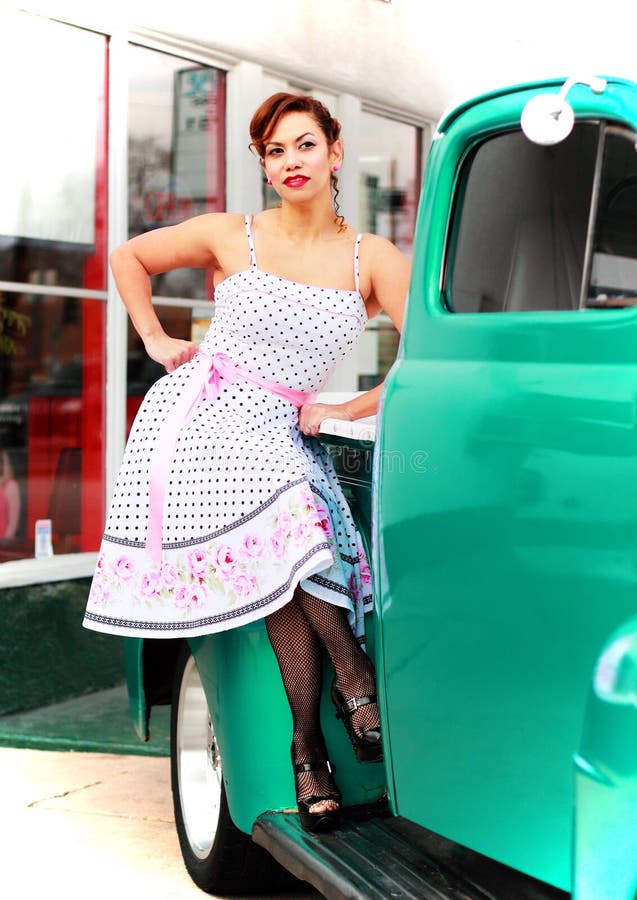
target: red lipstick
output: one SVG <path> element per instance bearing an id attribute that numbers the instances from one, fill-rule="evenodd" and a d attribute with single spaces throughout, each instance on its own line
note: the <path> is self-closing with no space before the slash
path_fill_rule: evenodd
<path id="1" fill-rule="evenodd" d="M 310 180 L 306 176 L 298 175 L 290 176 L 284 180 L 284 184 L 289 187 L 294 188 L 298 188 L 303 186 Z"/>

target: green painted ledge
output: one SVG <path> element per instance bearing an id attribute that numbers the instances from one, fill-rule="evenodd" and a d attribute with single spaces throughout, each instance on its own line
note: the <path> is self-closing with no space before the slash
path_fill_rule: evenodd
<path id="1" fill-rule="evenodd" d="M 82 621 L 91 578 L 78 578 L 72 580 L 2 588 L 0 592 L 0 716 L 30 710 L 121 684 L 125 681 L 123 639 L 83 629 Z"/>
<path id="2" fill-rule="evenodd" d="M 63 751 L 112 753 L 117 754 L 156 756 L 168 756 L 170 752 L 170 706 L 153 707 L 151 741 L 144 743 L 138 739 L 130 714 L 126 685 L 122 685 L 75 698 L 69 699 L 30 711 L 0 716 L 0 746 L 5 747 Z"/>

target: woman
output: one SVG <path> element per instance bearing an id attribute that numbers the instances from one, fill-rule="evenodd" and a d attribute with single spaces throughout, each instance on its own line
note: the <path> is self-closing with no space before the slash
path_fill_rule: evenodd
<path id="1" fill-rule="evenodd" d="M 333 698 L 360 761 L 382 758 L 373 665 L 360 647 L 364 607 L 371 602 L 367 561 L 328 455 L 314 438 L 324 417 L 353 420 L 376 412 L 380 386 L 342 405 L 315 403 L 314 396 L 363 330 L 368 317 L 383 309 L 400 328 L 408 282 L 408 262 L 390 242 L 371 234 L 357 235 L 334 209 L 332 197 L 343 156 L 339 122 L 314 98 L 280 93 L 265 100 L 252 119 L 249 133 L 268 180 L 281 198 L 281 207 L 255 216 L 208 214 L 134 238 L 114 251 L 110 260 L 118 289 L 149 355 L 169 372 L 149 390 L 131 432 L 110 511 L 85 619 L 87 627 L 128 636 L 191 636 L 229 628 L 263 617 L 280 667 L 293 718 L 292 758 L 301 823 L 313 831 L 335 825 L 341 797 L 332 777 L 319 720 L 322 648 L 335 665 Z M 213 269 L 217 313 L 199 348 L 165 334 L 152 307 L 149 276 L 182 266 Z"/>
<path id="2" fill-rule="evenodd" d="M 10 540 L 16 538 L 20 517 L 21 502 L 19 486 L 14 476 L 13 468 L 9 453 L 4 448 L 0 452 L 0 540 Z"/>

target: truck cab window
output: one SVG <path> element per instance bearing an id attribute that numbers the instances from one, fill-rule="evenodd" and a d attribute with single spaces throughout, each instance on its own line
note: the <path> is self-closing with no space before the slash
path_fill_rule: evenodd
<path id="1" fill-rule="evenodd" d="M 599 123 L 579 123 L 565 141 L 549 148 L 530 143 L 520 131 L 497 135 L 480 144 L 466 160 L 461 174 L 452 224 L 444 297 L 450 310 L 460 313 L 566 310 L 579 308 L 600 129 Z"/>
<path id="2" fill-rule="evenodd" d="M 591 307 L 614 307 L 631 306 L 637 304 L 637 135 L 632 132 L 616 128 L 608 127 L 605 134 L 602 169 L 587 304 Z"/>

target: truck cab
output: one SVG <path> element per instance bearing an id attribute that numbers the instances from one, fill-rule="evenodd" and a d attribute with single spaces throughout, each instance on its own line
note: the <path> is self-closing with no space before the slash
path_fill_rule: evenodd
<path id="1" fill-rule="evenodd" d="M 126 640 L 131 706 L 141 738 L 147 737 L 152 704 L 172 702 L 172 782 L 177 826 L 186 865 L 197 885 L 210 892 L 266 892 L 293 873 L 329 897 L 576 898 L 580 900 L 635 900 L 637 887 L 634 819 L 637 757 L 637 83 L 606 77 L 580 80 L 564 78 L 500 89 L 457 105 L 441 118 L 431 147 L 416 228 L 412 278 L 399 354 L 387 378 L 377 420 L 351 426 L 327 421 L 321 439 L 330 451 L 373 564 L 374 609 L 366 624 L 366 644 L 377 668 L 385 762 L 359 765 L 330 706 L 327 665 L 323 724 L 347 810 L 342 830 L 311 837 L 299 828 L 288 756 L 291 723 L 278 669 L 262 622 L 185 642 Z"/>

